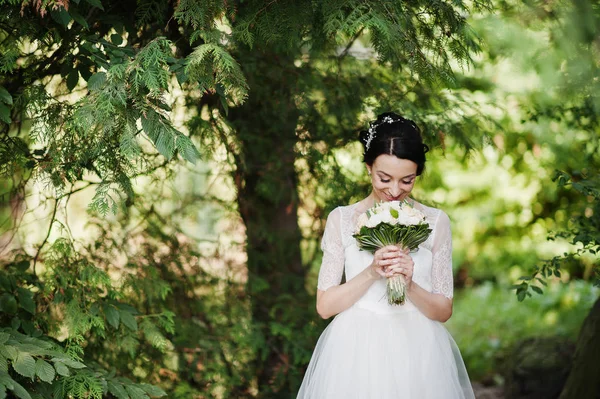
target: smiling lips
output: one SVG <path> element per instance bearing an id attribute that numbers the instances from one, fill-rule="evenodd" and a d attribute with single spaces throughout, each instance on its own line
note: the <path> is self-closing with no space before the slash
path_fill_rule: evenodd
<path id="1" fill-rule="evenodd" d="M 389 202 L 390 201 L 399 201 L 401 199 L 402 195 L 399 195 L 395 197 L 390 195 L 386 193 L 385 195 Z"/>

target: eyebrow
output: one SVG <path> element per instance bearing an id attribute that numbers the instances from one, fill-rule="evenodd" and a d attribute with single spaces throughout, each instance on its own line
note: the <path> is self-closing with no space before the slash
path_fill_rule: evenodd
<path id="1" fill-rule="evenodd" d="M 416 173 L 415 173 L 408 175 L 401 178 L 401 179 L 405 179 L 415 177 L 416 175 Z M 378 174 L 382 174 L 386 176 L 387 177 L 391 178 L 393 177 L 385 172 L 381 171 L 377 171 Z"/>

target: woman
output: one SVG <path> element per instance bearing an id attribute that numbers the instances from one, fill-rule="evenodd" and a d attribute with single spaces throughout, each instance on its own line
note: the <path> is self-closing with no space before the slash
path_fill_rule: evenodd
<path id="1" fill-rule="evenodd" d="M 378 399 L 475 398 L 458 348 L 442 323 L 448 320 L 452 313 L 453 284 L 450 221 L 443 211 L 420 204 L 409 198 L 415 182 L 424 169 L 427 146 L 423 144 L 419 129 L 415 123 L 394 113 L 384 113 L 370 125 L 369 130 L 361 132 L 360 140 L 364 147 L 364 160 L 372 182 L 372 193 L 356 204 L 335 208 L 328 217 L 322 242 L 323 258 L 318 280 L 317 311 L 324 318 L 335 316 L 318 341 L 298 395 L 301 399 Z M 393 246 L 382 247 L 373 254 L 359 250 L 353 237 L 358 217 L 377 202 L 406 200 L 425 214 L 432 232 L 427 241 L 420 245 L 418 251 L 409 254 Z M 386 277 L 402 274 L 407 282 L 407 302 L 399 306 L 388 305 L 385 295 Z M 340 285 L 343 272 L 347 281 Z"/>

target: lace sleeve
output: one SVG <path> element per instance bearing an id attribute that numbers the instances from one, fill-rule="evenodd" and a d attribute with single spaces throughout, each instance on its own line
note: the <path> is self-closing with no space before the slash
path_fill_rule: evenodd
<path id="1" fill-rule="evenodd" d="M 435 226 L 435 233 L 432 252 L 433 252 L 433 259 L 431 275 L 432 283 L 432 292 L 441 294 L 450 299 L 453 297 L 453 281 L 452 258 L 452 239 L 450 225 L 450 221 L 446 213 L 440 211 L 437 222 Z"/>
<path id="2" fill-rule="evenodd" d="M 329 214 L 321 243 L 321 247 L 323 251 L 323 256 L 318 279 L 318 289 L 324 291 L 332 287 L 340 284 L 344 269 L 344 249 L 341 236 L 341 212 L 340 208 L 336 208 Z"/>

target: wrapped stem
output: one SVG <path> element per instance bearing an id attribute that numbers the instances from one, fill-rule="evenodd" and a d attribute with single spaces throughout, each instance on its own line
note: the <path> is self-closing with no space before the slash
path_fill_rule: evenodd
<path id="1" fill-rule="evenodd" d="M 388 302 L 391 305 L 400 305 L 404 304 L 406 297 L 406 282 L 404 276 L 400 275 L 396 275 L 387 279 L 386 287 Z"/>

